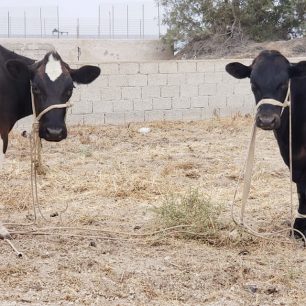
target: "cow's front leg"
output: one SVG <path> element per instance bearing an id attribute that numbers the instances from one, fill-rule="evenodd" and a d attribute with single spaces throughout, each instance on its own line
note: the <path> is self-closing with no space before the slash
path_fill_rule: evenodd
<path id="1" fill-rule="evenodd" d="M 297 219 L 296 217 L 293 228 L 297 230 L 304 234 L 306 238 L 306 182 L 301 182 L 303 183 L 297 183 L 297 190 L 299 202 L 298 213 Z M 294 235 L 297 238 L 301 238 L 301 235 L 297 232 L 295 232 Z"/>
<path id="2" fill-rule="evenodd" d="M 11 238 L 9 233 L 7 229 L 0 223 L 0 239 L 9 239 Z"/>

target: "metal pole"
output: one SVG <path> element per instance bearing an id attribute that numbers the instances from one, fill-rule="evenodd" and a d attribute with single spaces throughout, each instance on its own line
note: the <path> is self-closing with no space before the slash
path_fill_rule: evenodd
<path id="1" fill-rule="evenodd" d="M 43 33 L 42 20 L 42 10 L 40 7 L 40 23 L 41 35 L 41 39 L 43 37 Z"/>
<path id="2" fill-rule="evenodd" d="M 57 37 L 58 39 L 60 34 L 60 30 L 59 25 L 60 27 L 59 18 L 59 8 L 57 5 L 57 27 L 58 31 L 57 33 Z"/>
<path id="3" fill-rule="evenodd" d="M 140 20 L 140 40 L 142 36 L 142 21 L 140 18 L 139 22 Z"/>
<path id="4" fill-rule="evenodd" d="M 7 20 L 8 24 L 7 23 L 8 35 L 8 39 L 10 36 L 10 14 L 8 10 L 8 16 Z"/>
<path id="5" fill-rule="evenodd" d="M 110 10 L 109 13 L 109 36 L 111 39 L 111 34 L 112 32 L 111 33 L 112 29 L 111 31 L 112 27 L 111 14 Z"/>
<path id="6" fill-rule="evenodd" d="M 77 38 L 79 38 L 80 32 L 79 34 L 80 29 L 79 24 L 79 18 L 77 18 L 77 30 L 76 28 L 77 32 L 76 30 L 77 34 Z"/>
<path id="7" fill-rule="evenodd" d="M 160 5 L 158 1 L 158 27 L 159 39 L 161 36 L 161 30 L 160 15 Z"/>
<path id="8" fill-rule="evenodd" d="M 127 40 L 129 37 L 129 7 L 127 4 Z"/>
<path id="9" fill-rule="evenodd" d="M 24 10 L 24 36 L 26 39 L 26 13 Z"/>
<path id="10" fill-rule="evenodd" d="M 44 31 L 44 37 L 46 37 L 46 21 L 44 17 L 43 21 Z"/>
<path id="11" fill-rule="evenodd" d="M 100 39 L 101 34 L 100 30 L 101 26 L 101 13 L 100 6 L 99 4 L 98 15 L 98 36 Z"/>
<path id="12" fill-rule="evenodd" d="M 115 13 L 114 10 L 114 6 L 112 6 L 112 36 L 114 40 L 114 31 L 115 33 L 114 28 L 114 23 L 115 25 L 114 18 Z"/>
<path id="13" fill-rule="evenodd" d="M 142 36 L 144 40 L 144 23 L 145 25 L 144 18 L 144 3 L 142 6 Z"/>

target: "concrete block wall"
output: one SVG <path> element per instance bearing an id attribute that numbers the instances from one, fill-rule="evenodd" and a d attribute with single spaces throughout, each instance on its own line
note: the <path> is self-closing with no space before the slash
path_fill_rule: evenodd
<path id="1" fill-rule="evenodd" d="M 68 111 L 67 124 L 127 124 L 133 122 L 146 122 L 158 120 L 200 120 L 207 119 L 217 116 L 221 117 L 232 116 L 238 113 L 243 114 L 254 113 L 254 99 L 250 88 L 249 79 L 238 80 L 225 73 L 225 65 L 234 60 L 225 60 L 161 61 L 141 62 L 122 62 L 102 63 L 98 64 L 102 72 L 101 76 L 90 85 L 77 85 L 74 91 L 72 99 L 74 106 Z M 20 121 L 18 126 L 22 128 L 29 125 L 29 118 Z M 249 58 L 238 61 L 248 65 L 252 62 Z M 76 63 L 73 67 L 82 66 Z"/>

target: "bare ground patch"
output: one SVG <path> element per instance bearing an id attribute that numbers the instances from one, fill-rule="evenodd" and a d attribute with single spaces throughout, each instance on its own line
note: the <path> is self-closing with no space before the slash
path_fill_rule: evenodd
<path id="1" fill-rule="evenodd" d="M 137 132 L 139 124 L 127 126 L 71 127 L 68 140 L 57 144 L 43 143 L 43 160 L 49 168 L 46 176 L 39 178 L 39 193 L 43 215 L 48 221 L 39 220 L 39 226 L 63 226 L 86 227 L 109 230 L 113 234 L 104 233 L 105 239 L 97 239 L 84 230 L 88 237 L 16 235 L 15 242 L 26 255 L 23 259 L 16 258 L 6 244 L 0 241 L 0 305 L 303 305 L 306 301 L 304 293 L 306 278 L 302 272 L 305 267 L 304 249 L 300 245 L 273 241 L 264 241 L 245 234 L 231 239 L 231 232 L 234 227 L 230 218 L 230 205 L 244 158 L 251 128 L 251 119 L 238 117 L 231 119 L 184 123 L 180 122 L 171 123 L 159 122 L 149 124 L 152 132 L 144 136 Z M 263 131 L 258 134 L 257 156 L 250 201 L 247 210 L 247 220 L 258 230 L 269 231 L 287 227 L 290 214 L 289 187 L 289 174 L 281 159 L 272 133 Z M 192 189 L 196 189 L 207 196 L 222 208 L 219 218 L 226 225 L 213 240 L 179 238 L 177 234 L 142 237 L 123 236 L 124 232 L 139 234 L 160 228 L 155 219 L 154 208 L 159 207 L 168 194 L 185 194 Z M 5 167 L 0 175 L 2 186 L 0 209 L 2 221 L 24 223 L 31 219 L 31 202 L 29 172 L 28 140 L 15 133 L 12 137 Z M 11 230 L 25 230 L 25 227 L 9 226 Z M 50 217 L 51 213 L 59 216 Z"/>

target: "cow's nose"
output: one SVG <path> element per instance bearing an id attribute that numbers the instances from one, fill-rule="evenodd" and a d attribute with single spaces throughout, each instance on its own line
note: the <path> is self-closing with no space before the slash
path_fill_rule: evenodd
<path id="1" fill-rule="evenodd" d="M 59 140 L 63 138 L 63 130 L 64 132 L 63 128 L 51 128 L 47 127 L 46 130 L 46 138 L 52 140 Z"/>
<path id="2" fill-rule="evenodd" d="M 276 115 L 275 114 L 267 116 L 263 115 L 257 115 L 256 122 L 257 126 L 263 129 L 269 130 L 278 128 L 280 123 L 280 118 Z"/>

